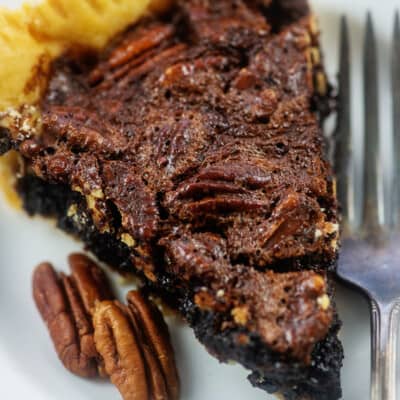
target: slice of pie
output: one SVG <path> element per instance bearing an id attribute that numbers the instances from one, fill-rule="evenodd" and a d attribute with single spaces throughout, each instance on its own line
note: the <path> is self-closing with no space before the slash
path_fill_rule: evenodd
<path id="1" fill-rule="evenodd" d="M 16 149 L 22 157 L 24 168 L 18 183 L 18 190 L 28 213 L 57 217 L 59 227 L 77 236 L 99 257 L 123 273 L 136 272 L 144 278 L 145 285 L 178 309 L 193 328 L 198 339 L 221 361 L 235 360 L 249 369 L 251 383 L 272 393 L 280 393 L 285 399 L 332 400 L 341 398 L 339 375 L 342 359 L 342 348 L 337 338 L 339 324 L 333 299 L 332 276 L 335 270 L 338 247 L 337 206 L 331 168 L 324 158 L 321 121 L 328 109 L 329 91 L 321 61 L 316 23 L 305 1 L 279 0 L 190 0 L 177 2 L 166 14 L 146 17 L 117 37 L 102 51 L 74 47 L 53 62 L 47 88 L 39 103 L 3 113 L 2 150 Z"/>

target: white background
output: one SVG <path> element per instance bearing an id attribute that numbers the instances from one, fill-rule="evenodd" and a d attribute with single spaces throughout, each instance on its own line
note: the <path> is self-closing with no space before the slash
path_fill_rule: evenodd
<path id="1" fill-rule="evenodd" d="M 44 259 L 52 261 L 58 268 L 66 268 L 66 255 L 73 250 L 80 250 L 80 244 L 55 229 L 52 224 L 41 219 L 31 220 L 19 211 L 13 210 L 0 198 L 0 399 L 9 400 L 29 399 L 34 400 L 66 400 L 72 398 L 76 400 L 116 400 L 120 398 L 116 390 L 109 383 L 86 381 L 75 377 L 65 371 L 56 357 L 46 331 L 33 305 L 30 282 L 33 267 Z M 353 102 L 354 110 L 354 129 L 357 145 L 362 131 L 361 112 L 362 101 L 360 53 L 366 9 L 373 11 L 379 42 L 382 86 L 381 90 L 382 126 L 384 132 L 390 133 L 388 77 L 392 23 L 395 5 L 400 8 L 400 2 L 393 0 L 314 0 L 313 4 L 320 21 L 328 71 L 334 80 L 337 68 L 338 29 L 340 16 L 345 13 L 349 18 L 352 36 L 354 88 Z M 219 365 L 193 337 L 191 331 L 175 318 L 169 319 L 176 350 L 183 389 L 182 400 L 257 400 L 273 398 L 252 387 L 245 379 L 247 373 L 239 366 Z M 342 373 L 344 400 L 363 400 L 369 397 L 369 317 L 367 303 L 360 295 L 342 287 L 338 287 L 338 308 L 344 324 L 341 334 L 346 356 Z M 385 161 L 389 160 L 390 141 L 386 141 L 383 150 Z M 18 6 L 19 0 L 0 0 L 0 5 Z M 129 285 L 121 288 L 121 293 L 129 290 Z"/>

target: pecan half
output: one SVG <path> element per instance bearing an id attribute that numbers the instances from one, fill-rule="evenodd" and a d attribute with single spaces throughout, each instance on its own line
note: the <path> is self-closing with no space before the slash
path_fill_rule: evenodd
<path id="1" fill-rule="evenodd" d="M 93 333 L 92 314 L 95 302 L 113 298 L 107 279 L 100 268 L 84 255 L 74 254 L 70 256 L 69 261 L 72 272 L 71 277 L 64 274 L 57 275 L 52 265 L 48 263 L 42 263 L 36 269 L 33 276 L 33 296 L 38 309 L 47 326 L 57 353 L 64 366 L 73 373 L 83 377 L 94 377 L 98 375 L 103 375 L 102 364 L 94 344 Z"/>
<path id="2" fill-rule="evenodd" d="M 154 25 L 147 29 L 141 29 L 139 34 L 125 40 L 110 54 L 108 59 L 104 61 L 90 73 L 88 80 L 89 84 L 93 86 L 97 85 L 99 90 L 103 90 L 120 81 L 120 84 L 124 85 L 147 73 L 158 65 L 160 61 L 177 55 L 186 47 L 182 44 L 174 45 L 173 37 L 174 33 L 174 28 L 170 25 Z"/>
<path id="3" fill-rule="evenodd" d="M 104 301 L 96 305 L 93 320 L 95 330 L 94 337 L 97 350 L 104 359 L 105 369 L 114 385 L 118 388 L 124 400 L 145 400 L 149 399 L 149 390 L 147 382 L 145 366 L 139 342 L 128 317 L 120 305 L 111 301 Z"/>
<path id="4" fill-rule="evenodd" d="M 180 387 L 178 374 L 174 357 L 174 352 L 171 343 L 168 328 L 159 309 L 153 303 L 148 300 L 138 291 L 130 291 L 127 295 L 128 306 L 132 317 L 138 321 L 140 330 L 145 338 L 147 344 L 151 347 L 159 362 L 166 382 L 170 400 L 175 400 L 179 398 L 179 393 Z"/>
<path id="5" fill-rule="evenodd" d="M 174 32 L 173 26 L 165 25 L 155 26 L 151 29 L 146 32 L 142 37 L 138 38 L 128 41 L 124 42 L 121 46 L 114 50 L 110 57 L 109 62 L 110 67 L 116 67 L 124 64 L 131 59 L 147 50 L 156 46 L 160 44 L 172 36 Z"/>
<path id="6" fill-rule="evenodd" d="M 33 295 L 37 306 L 43 319 L 46 323 L 57 353 L 66 368 L 77 375 L 84 377 L 108 376 L 117 387 L 125 400 L 177 400 L 179 396 L 179 380 L 167 326 L 158 308 L 138 291 L 130 291 L 127 296 L 128 306 L 115 300 L 109 283 L 102 269 L 90 259 L 81 254 L 72 254 L 68 258 L 71 272 L 69 276 L 63 273 L 57 274 L 52 265 L 48 263 L 42 263 L 36 269 L 33 276 Z"/>
<path id="7" fill-rule="evenodd" d="M 98 301 L 107 299 L 111 300 L 115 297 L 111 289 L 109 282 L 102 269 L 90 259 L 82 254 L 76 254 L 71 254 L 68 258 L 73 279 L 75 279 L 76 284 L 85 308 L 91 316 L 93 315 L 95 304 Z"/>
<path id="8" fill-rule="evenodd" d="M 154 304 L 137 291 L 132 291 L 127 294 L 128 307 L 118 302 L 102 302 L 97 304 L 93 318 L 95 332 L 94 336 L 96 347 L 104 360 L 106 372 L 110 375 L 112 381 L 117 387 L 125 400 L 177 400 L 179 396 L 179 380 L 168 330 L 160 312 Z"/>

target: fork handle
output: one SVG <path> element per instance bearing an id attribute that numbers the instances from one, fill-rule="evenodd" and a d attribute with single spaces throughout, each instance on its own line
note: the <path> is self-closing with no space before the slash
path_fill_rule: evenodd
<path id="1" fill-rule="evenodd" d="M 398 303 L 384 304 L 371 299 L 371 334 L 372 338 L 371 361 L 371 400 L 396 400 L 396 349 L 400 308 Z"/>

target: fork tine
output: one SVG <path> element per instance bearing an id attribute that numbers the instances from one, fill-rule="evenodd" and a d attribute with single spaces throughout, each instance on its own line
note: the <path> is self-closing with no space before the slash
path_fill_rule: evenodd
<path id="1" fill-rule="evenodd" d="M 365 109 L 364 166 L 363 170 L 364 176 L 364 190 L 362 229 L 367 236 L 372 236 L 376 235 L 379 225 L 379 215 L 382 196 L 382 183 L 379 178 L 379 127 L 378 104 L 378 81 L 377 58 L 376 43 L 372 17 L 368 12 L 364 48 L 364 93 Z"/>
<path id="2" fill-rule="evenodd" d="M 393 155 L 394 171 L 393 183 L 392 188 L 393 188 L 392 207 L 395 211 L 393 221 L 395 226 L 399 226 L 400 222 L 400 16 L 398 11 L 395 18 L 395 25 L 393 38 L 392 61 L 392 89 L 393 111 L 394 153 Z"/>
<path id="3" fill-rule="evenodd" d="M 339 200 L 342 207 L 343 223 L 346 228 L 349 228 L 349 223 L 354 214 L 353 210 L 354 202 L 354 186 L 352 181 L 353 177 L 351 169 L 351 108 L 350 101 L 351 97 L 350 74 L 350 55 L 349 32 L 347 20 L 343 15 L 341 19 L 340 36 L 340 54 L 339 77 L 339 105 L 336 135 L 335 158 L 335 165 Z"/>

